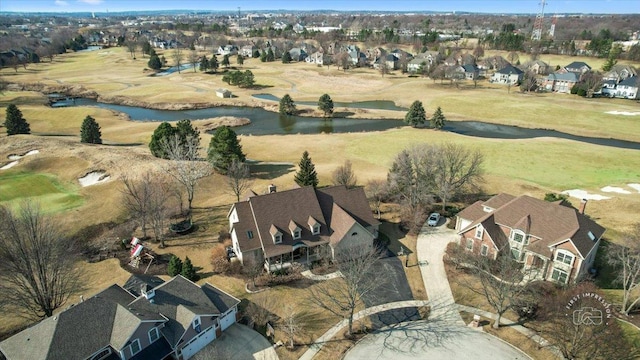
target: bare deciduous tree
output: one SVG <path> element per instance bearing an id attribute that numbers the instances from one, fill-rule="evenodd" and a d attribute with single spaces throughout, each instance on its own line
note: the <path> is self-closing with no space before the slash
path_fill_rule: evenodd
<path id="1" fill-rule="evenodd" d="M 381 255 L 377 249 L 369 247 L 356 247 L 349 249 L 342 249 L 336 256 L 336 265 L 343 277 L 325 281 L 309 288 L 311 303 L 336 315 L 348 320 L 348 336 L 353 333 L 353 320 L 356 308 L 365 304 L 363 298 L 374 296 L 375 291 L 386 284 L 386 278 L 384 273 L 375 273 L 375 264 Z"/>
<path id="2" fill-rule="evenodd" d="M 607 249 L 607 261 L 619 270 L 616 280 L 622 287 L 623 292 L 622 295 L 621 312 L 627 315 L 640 304 L 640 223 L 635 225 L 632 231 L 624 236 L 622 245 L 610 244 Z"/>
<path id="3" fill-rule="evenodd" d="M 352 169 L 352 164 L 350 160 L 346 160 L 344 164 L 336 169 L 332 174 L 332 181 L 334 185 L 343 185 L 348 188 L 352 188 L 356 186 L 357 182 L 357 178 L 354 173 Z"/>
<path id="4" fill-rule="evenodd" d="M 267 292 L 268 293 L 263 292 L 255 295 L 251 298 L 251 302 L 247 306 L 244 313 L 254 323 L 261 327 L 265 326 L 267 322 L 276 320 L 277 316 L 272 313 L 271 310 L 276 308 L 279 306 L 277 298 Z"/>
<path id="5" fill-rule="evenodd" d="M 373 206 L 377 214 L 377 218 L 380 219 L 381 217 L 381 213 L 380 209 L 382 201 L 387 193 L 387 182 L 380 180 L 373 180 L 369 181 L 365 187 L 365 191 L 369 200 L 373 203 Z"/>
<path id="6" fill-rule="evenodd" d="M 189 214 L 191 214 L 193 200 L 196 188 L 199 180 L 212 174 L 211 164 L 207 161 L 199 159 L 199 139 L 194 136 L 187 136 L 183 138 L 176 134 L 168 139 L 164 137 L 161 142 L 163 149 L 170 159 L 168 164 L 164 166 L 164 170 L 180 184 L 183 186 L 187 194 L 188 210 Z"/>
<path id="7" fill-rule="evenodd" d="M 200 59 L 196 50 L 193 50 L 189 52 L 188 56 L 188 60 L 189 64 L 193 67 L 193 71 L 196 72 L 197 66 L 198 62 L 199 64 L 199 59 Z"/>
<path id="8" fill-rule="evenodd" d="M 61 235 L 53 221 L 42 213 L 38 205 L 26 202 L 21 205 L 17 214 L 4 207 L 0 207 L 0 272 L 0 306 L 28 318 L 39 318 L 52 316 L 54 310 L 62 306 L 72 294 L 80 290 L 81 275 L 75 266 L 75 254 L 76 248 L 73 240 Z"/>
<path id="9" fill-rule="evenodd" d="M 154 179 L 151 185 L 152 189 L 150 200 L 150 219 L 156 242 L 160 242 L 160 247 L 164 249 L 165 245 L 164 241 L 165 239 L 166 224 L 170 209 L 170 203 L 169 201 L 172 196 L 172 187 L 165 177 L 159 176 Z"/>
<path id="10" fill-rule="evenodd" d="M 256 289 L 256 278 L 265 272 L 264 263 L 257 261 L 253 258 L 250 258 L 245 261 L 242 268 L 242 272 L 251 280 L 253 288 Z"/>
<path id="11" fill-rule="evenodd" d="M 132 58 L 135 59 L 135 57 L 136 49 L 138 48 L 138 44 L 136 41 L 132 40 L 129 40 L 125 42 L 125 45 L 129 51 Z"/>
<path id="12" fill-rule="evenodd" d="M 482 171 L 483 155 L 478 151 L 472 151 L 461 145 L 451 143 L 447 143 L 439 146 L 435 150 L 435 167 L 433 170 L 433 177 L 435 181 L 435 189 L 442 202 L 442 210 L 446 210 L 447 201 L 466 187 L 475 186 L 479 184 L 482 180 Z"/>
<path id="13" fill-rule="evenodd" d="M 299 312 L 293 304 L 287 303 L 284 307 L 284 311 L 283 315 L 278 323 L 277 327 L 284 332 L 286 336 L 289 343 L 290 348 L 294 348 L 294 339 L 296 335 L 300 335 L 304 331 L 305 326 Z"/>
<path id="14" fill-rule="evenodd" d="M 141 228 L 143 234 L 143 238 L 147 238 L 147 226 L 150 218 L 152 197 L 153 190 L 152 181 L 153 177 L 151 172 L 146 172 L 137 179 L 135 179 L 125 174 L 120 177 L 125 187 L 121 190 L 122 198 L 122 205 L 127 212 L 132 216 Z"/>
<path id="15" fill-rule="evenodd" d="M 243 193 L 249 189 L 252 183 L 250 176 L 250 169 L 248 165 L 234 158 L 229 166 L 226 174 L 227 184 L 233 193 L 236 197 L 236 201 L 240 201 L 240 197 Z"/>
<path id="16" fill-rule="evenodd" d="M 179 46 L 177 46 L 172 53 L 171 56 L 174 62 L 174 66 L 176 66 L 178 70 L 179 74 L 181 71 L 180 67 L 182 63 L 183 55 L 182 51 Z"/>
<path id="17" fill-rule="evenodd" d="M 498 329 L 501 317 L 510 309 L 512 309 L 519 304 L 528 290 L 528 285 L 533 281 L 529 271 L 522 272 L 522 265 L 514 261 L 510 254 L 500 252 L 495 260 L 485 256 L 477 255 L 471 252 L 461 249 L 455 253 L 459 257 L 455 260 L 462 264 L 469 269 L 474 276 L 470 279 L 460 281 L 461 285 L 484 297 L 497 314 L 497 318 L 492 327 Z"/>

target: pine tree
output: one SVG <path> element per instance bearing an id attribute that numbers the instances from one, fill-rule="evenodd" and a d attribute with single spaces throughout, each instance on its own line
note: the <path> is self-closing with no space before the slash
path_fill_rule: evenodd
<path id="1" fill-rule="evenodd" d="M 246 159 L 246 155 L 242 152 L 242 148 L 236 134 L 229 126 L 222 126 L 217 128 L 212 138 L 211 138 L 208 150 L 208 159 L 216 170 L 217 171 L 222 174 L 226 174 L 230 166 L 234 159 L 243 163 Z"/>
<path id="2" fill-rule="evenodd" d="M 98 144 L 102 144 L 101 133 L 99 125 L 93 117 L 87 116 L 84 120 L 81 126 L 81 142 L 83 143 Z"/>
<path id="3" fill-rule="evenodd" d="M 445 125 L 446 119 L 442 112 L 441 107 L 438 106 L 436 110 L 430 120 L 431 124 L 432 127 L 439 130 L 442 129 Z"/>
<path id="4" fill-rule="evenodd" d="M 168 122 L 163 122 L 155 129 L 150 141 L 149 146 L 151 152 L 155 157 L 162 158 L 169 158 L 162 146 L 162 139 L 169 139 L 176 133 L 176 129 Z"/>
<path id="5" fill-rule="evenodd" d="M 299 171 L 295 175 L 294 179 L 296 183 L 300 186 L 312 186 L 315 188 L 318 184 L 318 179 L 317 174 L 315 170 L 315 165 L 313 164 L 308 152 L 305 150 L 299 163 Z"/>
<path id="6" fill-rule="evenodd" d="M 413 127 L 417 127 L 419 125 L 423 124 L 426 120 L 426 114 L 423 106 L 421 101 L 416 100 L 412 104 L 405 117 L 405 122 Z"/>
<path id="7" fill-rule="evenodd" d="M 22 113 L 15 104 L 10 104 L 6 109 L 6 118 L 4 124 L 6 129 L 7 135 L 24 134 L 30 134 L 30 126 L 23 117 Z"/>
<path id="8" fill-rule="evenodd" d="M 168 264 L 167 271 L 168 275 L 172 277 L 182 273 L 183 269 L 183 264 L 180 258 L 174 255 L 173 255 L 170 260 Z"/>
<path id="9" fill-rule="evenodd" d="M 199 67 L 201 72 L 205 72 L 209 70 L 209 61 L 206 56 L 203 56 L 201 59 Z"/>
<path id="10" fill-rule="evenodd" d="M 237 60 L 236 60 L 238 65 L 241 66 L 244 64 L 244 59 L 243 55 L 239 54 L 237 56 Z"/>
<path id="11" fill-rule="evenodd" d="M 291 62 L 292 60 L 292 58 L 289 52 L 287 51 L 285 51 L 282 57 L 282 63 L 284 63 L 286 64 Z"/>
<path id="12" fill-rule="evenodd" d="M 224 67 L 228 68 L 230 64 L 229 55 L 224 55 L 222 60 L 221 65 L 226 66 Z"/>
<path id="13" fill-rule="evenodd" d="M 191 261 L 187 256 L 185 259 L 184 263 L 182 264 L 181 275 L 189 280 L 194 281 L 198 280 L 197 279 L 197 275 L 195 270 Z"/>
<path id="14" fill-rule="evenodd" d="M 275 55 L 272 49 L 270 47 L 267 52 L 266 59 L 267 62 L 270 62 L 275 61 Z"/>
<path id="15" fill-rule="evenodd" d="M 159 70 L 162 66 L 162 62 L 158 56 L 154 53 L 152 53 L 148 62 L 149 69 L 150 68 L 154 70 Z"/>
<path id="16" fill-rule="evenodd" d="M 331 98 L 328 94 L 324 94 L 319 98 L 318 105 L 319 110 L 323 111 L 325 117 L 330 117 L 332 114 L 334 110 L 334 104 L 332 99 Z"/>
<path id="17" fill-rule="evenodd" d="M 296 113 L 296 109 L 295 104 L 293 100 L 290 96 L 289 94 L 285 94 L 281 99 L 279 103 L 279 113 L 283 115 L 293 115 Z"/>
<path id="18" fill-rule="evenodd" d="M 214 54 L 209 62 L 209 68 L 215 73 L 219 67 L 219 62 L 218 64 L 217 56 Z"/>

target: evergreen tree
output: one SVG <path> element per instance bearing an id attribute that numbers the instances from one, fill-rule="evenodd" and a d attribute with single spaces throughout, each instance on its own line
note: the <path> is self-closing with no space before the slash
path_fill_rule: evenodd
<path id="1" fill-rule="evenodd" d="M 224 67 L 228 68 L 230 64 L 229 55 L 224 55 L 223 59 L 221 63 L 221 65 L 226 66 Z"/>
<path id="2" fill-rule="evenodd" d="M 158 70 L 162 67 L 162 63 L 159 57 L 154 53 L 152 53 L 148 62 L 149 69 Z"/>
<path id="3" fill-rule="evenodd" d="M 257 49 L 253 52 L 252 57 L 255 58 L 260 58 L 261 55 L 259 50 Z"/>
<path id="4" fill-rule="evenodd" d="M 250 70 L 246 70 L 243 75 L 240 81 L 240 87 L 246 88 L 250 88 L 254 86 L 255 84 L 255 79 L 253 74 Z"/>
<path id="5" fill-rule="evenodd" d="M 267 52 L 266 59 L 267 62 L 271 62 L 275 61 L 275 55 L 272 49 L 273 48 L 269 48 Z"/>
<path id="6" fill-rule="evenodd" d="M 242 66 L 244 63 L 244 57 L 240 54 L 237 55 L 237 60 L 236 60 L 238 65 Z"/>
<path id="7" fill-rule="evenodd" d="M 15 104 L 10 104 L 6 109 L 6 116 L 4 124 L 6 129 L 7 135 L 24 134 L 30 134 L 30 126 L 23 117 L 22 113 Z"/>
<path id="8" fill-rule="evenodd" d="M 176 127 L 176 132 L 180 137 L 182 145 L 187 144 L 187 137 L 192 137 L 197 141 L 191 142 L 192 146 L 194 145 L 199 148 L 200 142 L 200 133 L 198 129 L 193 127 L 193 126 L 189 119 L 184 119 L 177 122 Z M 191 159 L 194 160 L 196 159 Z"/>
<path id="9" fill-rule="evenodd" d="M 296 113 L 296 109 L 295 104 L 293 100 L 290 96 L 289 94 L 285 94 L 281 99 L 279 103 L 279 113 L 283 115 L 293 115 Z"/>
<path id="10" fill-rule="evenodd" d="M 446 119 L 442 112 L 441 107 L 438 106 L 438 107 L 434 113 L 430 120 L 431 124 L 432 127 L 439 130 L 443 128 L 445 125 Z"/>
<path id="11" fill-rule="evenodd" d="M 215 73 L 219 67 L 219 62 L 218 64 L 217 56 L 214 54 L 209 62 L 209 68 Z"/>
<path id="12" fill-rule="evenodd" d="M 176 129 L 168 122 L 163 122 L 157 127 L 152 135 L 149 145 L 150 150 L 153 155 L 160 158 L 168 158 L 168 156 L 162 147 L 162 139 L 166 138 L 168 139 L 176 133 Z"/>
<path id="13" fill-rule="evenodd" d="M 242 147 L 236 133 L 229 126 L 222 126 L 217 128 L 212 138 L 211 138 L 208 150 L 208 159 L 216 170 L 221 174 L 225 174 L 234 160 L 242 162 L 246 161 L 246 156 L 242 151 Z"/>
<path id="14" fill-rule="evenodd" d="M 206 56 L 203 56 L 201 59 L 199 67 L 200 69 L 200 71 L 205 72 L 209 70 L 209 61 Z"/>
<path id="15" fill-rule="evenodd" d="M 330 117 L 333 113 L 334 109 L 334 105 L 333 101 L 329 95 L 328 94 L 324 94 L 319 98 L 318 105 L 319 110 L 323 111 L 325 117 Z"/>
<path id="16" fill-rule="evenodd" d="M 417 127 L 419 125 L 423 124 L 426 120 L 426 114 L 423 106 L 421 101 L 416 100 L 412 104 L 405 117 L 405 122 L 413 127 Z"/>
<path id="17" fill-rule="evenodd" d="M 101 133 L 99 125 L 93 117 L 87 116 L 84 120 L 81 126 L 81 142 L 84 143 L 98 144 L 102 144 Z"/>
<path id="18" fill-rule="evenodd" d="M 315 188 L 318 184 L 318 179 L 317 174 L 315 170 L 315 165 L 313 164 L 308 152 L 305 150 L 299 163 L 299 169 L 294 178 L 295 182 L 300 186 L 312 186 Z"/>
<path id="19" fill-rule="evenodd" d="M 266 62 L 267 60 L 267 53 L 264 51 L 263 50 L 260 56 L 260 61 L 262 62 Z"/>
<path id="20" fill-rule="evenodd" d="M 196 281 L 197 279 L 197 275 L 192 263 L 188 256 L 185 259 L 184 263 L 182 264 L 181 275 L 187 279 L 192 281 Z"/>
<path id="21" fill-rule="evenodd" d="M 168 275 L 172 277 L 182 273 L 183 268 L 183 264 L 180 258 L 174 255 L 173 255 L 170 260 L 168 264 L 167 271 Z"/>
<path id="22" fill-rule="evenodd" d="M 285 51 L 282 57 L 282 63 L 289 64 L 292 60 L 290 53 L 287 51 Z"/>

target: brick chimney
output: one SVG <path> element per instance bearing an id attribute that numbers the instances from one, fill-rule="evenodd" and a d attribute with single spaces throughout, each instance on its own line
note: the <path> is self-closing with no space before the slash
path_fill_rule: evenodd
<path id="1" fill-rule="evenodd" d="M 578 211 L 579 209 L 579 213 L 584 214 L 587 202 L 587 199 L 582 199 L 579 206 Z"/>

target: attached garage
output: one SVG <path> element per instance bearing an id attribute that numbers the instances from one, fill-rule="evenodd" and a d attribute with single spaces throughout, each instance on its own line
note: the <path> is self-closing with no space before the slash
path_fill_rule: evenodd
<path id="1" fill-rule="evenodd" d="M 213 326 L 206 329 L 199 334 L 193 338 L 186 344 L 183 347 L 181 351 L 184 360 L 187 360 L 211 342 L 216 338 L 215 330 L 214 326 Z"/>
<path id="2" fill-rule="evenodd" d="M 236 307 L 232 307 L 234 308 L 229 309 L 227 313 L 226 313 L 220 318 L 220 322 L 222 331 L 224 331 L 225 330 L 236 322 L 236 314 L 237 310 Z"/>

